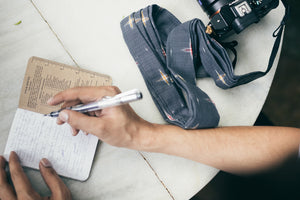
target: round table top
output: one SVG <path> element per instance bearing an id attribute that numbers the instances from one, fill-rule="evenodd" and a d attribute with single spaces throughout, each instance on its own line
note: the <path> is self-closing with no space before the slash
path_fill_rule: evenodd
<path id="1" fill-rule="evenodd" d="M 153 0 L 109 1 L 101 1 L 95 0 L 87 1 L 75 0 L 71 1 L 61 0 L 44 1 L 40 0 L 24 1 L 13 0 L 1 2 L 0 23 L 0 65 L 2 69 L 0 76 L 0 96 L 1 100 L 0 113 L 0 125 L 1 129 L 0 142 L 0 151 L 4 152 L 5 145 L 17 106 L 28 59 L 32 56 L 36 56 L 110 75 L 114 84 L 124 91 L 135 88 L 139 89 L 143 92 L 144 100 L 131 105 L 141 117 L 151 122 L 165 123 L 159 113 L 149 93 L 142 77 L 124 42 L 119 24 L 122 19 L 135 11 L 155 3 L 167 9 L 183 22 L 195 18 L 200 18 L 206 25 L 209 19 L 195 0 L 188 0 L 184 1 L 174 0 L 157 1 Z M 218 173 L 218 169 L 178 157 L 155 153 L 139 152 L 122 148 L 113 147 L 102 142 L 97 149 L 90 177 L 86 182 L 81 182 L 62 178 L 73 194 L 74 199 L 189 199 L 200 190 Z M 253 125 L 263 105 L 271 85 L 279 58 L 278 54 L 271 71 L 264 77 L 245 85 L 226 90 L 216 87 L 212 79 L 208 78 L 199 79 L 196 84 L 214 100 L 221 118 L 218 126 Z M 257 24 L 251 26 L 240 34 L 231 36 L 239 42 L 237 49 L 239 59 L 234 73 L 239 74 L 258 70 L 265 71 L 274 41 L 272 34 L 279 24 L 285 10 L 281 4 L 277 9 L 273 10 Z M 42 194 L 50 194 L 39 173 L 35 170 L 25 169 L 35 189 Z M 21 20 L 20 24 L 14 25 Z"/>

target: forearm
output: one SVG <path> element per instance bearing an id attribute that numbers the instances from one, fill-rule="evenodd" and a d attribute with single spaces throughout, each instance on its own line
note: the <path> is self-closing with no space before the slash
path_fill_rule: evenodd
<path id="1" fill-rule="evenodd" d="M 206 164 L 231 173 L 251 173 L 269 168 L 278 165 L 289 156 L 297 153 L 300 141 L 300 129 L 280 127 L 229 127 L 198 130 L 184 130 L 178 127 L 163 125 L 154 125 L 146 130 L 152 133 L 147 134 L 150 138 L 148 144 L 141 146 L 143 151 L 159 152 L 182 157 Z"/>
<path id="2" fill-rule="evenodd" d="M 222 170 L 235 173 L 251 172 L 269 167 L 278 164 L 290 155 L 297 152 L 300 140 L 300 136 L 299 129 L 274 127 L 233 127 L 198 130 L 185 130 L 175 126 L 152 124 L 139 117 L 129 105 L 124 105 L 104 109 L 90 114 L 90 116 L 77 112 L 66 109 L 61 112 L 58 119 L 58 124 L 68 123 L 72 128 L 74 136 L 81 130 L 96 136 L 101 140 L 111 145 L 145 151 L 158 152 L 183 157 L 216 167 Z M 72 106 L 79 102 L 86 103 L 100 99 L 105 96 L 113 96 L 121 92 L 117 87 L 109 86 L 111 87 L 79 87 L 66 90 L 57 94 L 47 102 L 50 105 L 57 105 L 63 103 L 64 106 Z"/>

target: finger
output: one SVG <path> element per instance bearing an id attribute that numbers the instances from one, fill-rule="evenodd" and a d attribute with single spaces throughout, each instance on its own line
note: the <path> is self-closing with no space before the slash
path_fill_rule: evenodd
<path id="1" fill-rule="evenodd" d="M 9 161 L 10 174 L 11 174 L 12 181 L 14 185 L 17 195 L 22 194 L 29 194 L 34 193 L 34 191 L 30 183 L 30 182 L 24 172 L 19 162 L 19 159 L 16 153 L 12 151 L 10 154 Z"/>
<path id="2" fill-rule="evenodd" d="M 62 121 L 59 117 L 57 117 L 56 122 L 58 125 L 61 125 L 65 123 L 66 122 Z"/>
<path id="3" fill-rule="evenodd" d="M 79 132 L 79 130 L 74 128 L 70 126 L 70 130 L 73 136 L 76 136 Z M 64 124 L 66 122 L 62 120 L 58 117 L 56 121 L 57 124 L 60 125 Z"/>
<path id="4" fill-rule="evenodd" d="M 100 119 L 95 117 L 88 116 L 84 114 L 75 111 L 67 110 L 63 110 L 59 115 L 60 120 L 65 122 L 69 124 L 72 128 L 79 130 L 81 130 L 88 133 L 94 134 L 100 131 L 101 129 L 101 123 L 99 123 Z"/>
<path id="5" fill-rule="evenodd" d="M 95 115 L 96 117 L 100 117 L 102 113 L 102 110 L 98 110 L 100 111 L 95 111 Z"/>
<path id="6" fill-rule="evenodd" d="M 0 186 L 5 185 L 3 184 L 7 183 L 7 178 L 6 174 L 5 169 L 6 162 L 3 156 L 0 156 Z"/>
<path id="7" fill-rule="evenodd" d="M 71 131 L 73 136 L 74 136 L 78 135 L 79 131 L 79 130 L 72 127 L 71 126 Z"/>
<path id="8" fill-rule="evenodd" d="M 52 194 L 52 199 L 71 199 L 71 194 L 68 188 L 67 187 L 59 177 L 54 169 L 53 169 L 51 164 L 50 161 L 45 158 L 44 158 L 40 161 L 39 165 L 40 171 L 43 178 L 45 182 L 48 186 Z"/>
<path id="9" fill-rule="evenodd" d="M 79 100 L 73 100 L 71 101 L 64 102 L 64 103 L 61 107 L 62 109 L 68 107 L 69 107 L 83 103 Z"/>
<path id="10" fill-rule="evenodd" d="M 49 99 L 47 103 L 50 105 L 56 105 L 65 101 L 71 101 L 78 100 L 84 103 L 88 102 L 97 101 L 95 100 L 100 99 L 104 96 L 112 96 L 117 94 L 121 92 L 120 91 L 117 87 L 113 86 L 103 86 L 99 87 L 79 87 L 68 89 L 64 91 L 60 92 L 53 97 L 54 98 Z"/>
<path id="11" fill-rule="evenodd" d="M 95 113 L 95 111 L 92 111 L 87 113 L 89 114 L 87 115 L 92 116 L 96 116 Z"/>
<path id="12" fill-rule="evenodd" d="M 74 101 L 65 102 L 61 107 L 61 109 L 63 109 L 67 107 L 69 107 L 80 104 L 81 102 L 78 100 L 72 100 Z M 58 118 L 57 118 L 56 123 L 59 125 L 61 125 L 65 123 L 62 121 Z"/>
<path id="13" fill-rule="evenodd" d="M 5 161 L 4 157 L 0 156 L 0 199 L 7 200 L 13 199 L 12 200 L 16 199 L 16 197 L 14 193 L 13 189 L 11 185 L 9 185 L 7 177 L 5 170 L 6 161 Z"/>
<path id="14" fill-rule="evenodd" d="M 97 117 L 101 116 L 101 111 L 91 111 L 93 112 L 88 112 L 88 116 L 97 116 Z M 61 125 L 65 123 L 66 122 L 60 119 L 62 118 L 57 117 L 56 119 L 56 123 L 59 125 Z M 85 112 L 84 114 L 86 114 Z"/>

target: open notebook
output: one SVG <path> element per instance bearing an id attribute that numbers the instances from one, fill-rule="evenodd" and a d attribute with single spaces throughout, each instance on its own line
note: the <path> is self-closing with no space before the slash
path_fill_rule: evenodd
<path id="1" fill-rule="evenodd" d="M 4 154 L 5 158 L 8 159 L 10 151 L 14 151 L 18 154 L 22 166 L 38 169 L 39 161 L 43 158 L 47 158 L 52 164 L 57 173 L 62 176 L 82 181 L 85 181 L 89 176 L 98 141 L 98 138 L 90 134 L 87 136 L 80 132 L 77 136 L 72 136 L 70 126 L 66 124 L 60 126 L 56 124 L 56 118 L 46 117 L 43 115 L 54 110 L 59 110 L 59 106 L 53 107 L 46 104 L 47 100 L 58 92 L 72 87 L 81 86 L 98 86 L 111 84 L 111 78 L 108 76 L 73 67 L 36 57 L 33 57 L 29 59 L 27 68 L 23 83 L 19 104 L 10 131 Z"/>

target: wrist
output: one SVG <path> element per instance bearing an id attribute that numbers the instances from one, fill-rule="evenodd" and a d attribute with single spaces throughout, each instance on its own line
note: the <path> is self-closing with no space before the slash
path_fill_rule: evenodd
<path id="1" fill-rule="evenodd" d="M 140 151 L 146 151 L 151 152 L 151 149 L 155 146 L 153 145 L 157 145 L 156 142 L 157 136 L 156 136 L 158 132 L 157 128 L 157 124 L 154 124 L 147 121 L 141 121 L 143 122 L 139 123 L 136 129 L 136 131 L 133 137 L 133 140 L 132 145 L 133 143 L 132 149 L 134 149 Z"/>
<path id="2" fill-rule="evenodd" d="M 157 124 L 147 122 L 148 124 L 144 126 L 140 129 L 139 135 L 141 136 L 139 142 L 139 147 L 137 150 L 150 152 L 154 152 L 170 154 L 174 154 L 176 150 L 180 145 L 184 139 L 185 135 L 185 130 L 179 127 L 171 125 L 167 125 Z"/>

